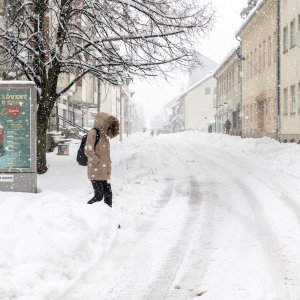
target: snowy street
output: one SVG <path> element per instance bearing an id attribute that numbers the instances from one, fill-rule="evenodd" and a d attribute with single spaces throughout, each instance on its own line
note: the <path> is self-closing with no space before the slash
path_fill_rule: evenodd
<path id="1" fill-rule="evenodd" d="M 223 135 L 191 132 L 150 137 L 150 134 L 138 134 L 125 138 L 123 142 L 113 140 L 111 144 L 113 165 L 112 186 L 114 197 L 112 210 L 102 202 L 87 206 L 86 201 L 92 197 L 92 187 L 86 177 L 85 167 L 76 166 L 75 155 L 79 142 L 73 143 L 70 157 L 61 157 L 52 152 L 48 157 L 50 167 L 48 172 L 38 178 L 40 191 L 37 195 L 0 192 L 0 299 L 35 300 L 131 300 L 187 299 L 226 300 L 300 300 L 300 197 L 300 146 L 295 144 L 282 144 L 270 139 L 245 139 Z"/>

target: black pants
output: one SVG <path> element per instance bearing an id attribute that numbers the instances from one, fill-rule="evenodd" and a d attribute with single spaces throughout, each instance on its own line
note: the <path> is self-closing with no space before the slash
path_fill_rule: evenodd
<path id="1" fill-rule="evenodd" d="M 95 197 L 97 201 L 101 201 L 104 197 L 104 202 L 111 207 L 112 207 L 112 192 L 110 183 L 107 182 L 107 180 L 91 180 L 93 186 L 94 192 L 94 197 Z"/>

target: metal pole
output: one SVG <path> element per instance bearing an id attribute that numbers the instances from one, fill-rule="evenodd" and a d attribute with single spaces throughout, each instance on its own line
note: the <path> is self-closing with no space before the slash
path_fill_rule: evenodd
<path id="1" fill-rule="evenodd" d="M 58 107 L 58 102 L 57 101 L 59 100 L 56 100 L 56 122 L 57 132 L 59 132 L 59 122 Z"/>
<path id="2" fill-rule="evenodd" d="M 74 104 L 74 99 L 72 102 L 72 123 L 75 124 L 75 117 Z"/>

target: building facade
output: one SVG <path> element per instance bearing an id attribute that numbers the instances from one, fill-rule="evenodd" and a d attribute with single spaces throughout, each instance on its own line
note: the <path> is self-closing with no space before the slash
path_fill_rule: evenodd
<path id="1" fill-rule="evenodd" d="M 280 140 L 287 142 L 295 142 L 300 143 L 300 63 L 299 59 L 300 55 L 300 35 L 299 37 L 300 29 L 300 0 L 289 0 L 287 1 L 281 1 L 280 24 L 281 29 L 280 48 L 280 75 L 281 81 L 280 88 Z"/>
<path id="2" fill-rule="evenodd" d="M 183 95 L 184 99 L 183 103 L 184 105 L 184 126 L 185 130 L 197 130 L 207 132 L 208 124 L 214 119 L 214 115 L 215 111 L 213 105 L 216 94 L 216 79 L 211 75 L 210 75 L 194 85 Z"/>
<path id="3" fill-rule="evenodd" d="M 99 79 L 89 75 L 87 75 L 77 82 L 65 93 L 59 98 L 53 111 L 51 122 L 52 129 L 77 125 L 81 127 L 92 128 L 94 123 L 94 117 L 97 112 L 105 112 L 118 118 L 120 123 L 120 134 L 133 134 L 136 111 L 135 113 L 135 106 L 132 100 L 132 94 L 129 89 L 129 84 L 113 85 L 107 82 L 99 81 Z M 61 76 L 59 88 L 62 88 L 68 84 L 72 78 L 72 74 Z"/>
<path id="4" fill-rule="evenodd" d="M 229 133 L 233 135 L 241 135 L 241 93 L 241 70 L 242 66 L 241 61 L 238 57 L 237 54 L 240 50 L 239 46 L 231 52 L 215 72 L 214 75 L 217 81 L 217 92 L 215 104 L 214 106 L 216 110 L 215 115 L 216 128 L 216 132 L 224 132 L 224 124 L 228 118 L 231 123 L 231 128 Z"/>
<path id="5" fill-rule="evenodd" d="M 268 136 L 274 138 L 278 138 L 278 131 L 279 127 L 277 115 L 278 111 L 278 96 L 277 92 L 278 80 L 278 58 L 277 47 L 278 43 L 277 0 L 264 0 L 260 1 L 239 30 L 236 36 L 240 39 L 241 54 L 245 58 L 242 62 L 242 114 L 242 137 L 257 137 Z"/>
<path id="6" fill-rule="evenodd" d="M 216 94 L 216 80 L 211 73 L 204 78 L 199 81 L 172 100 L 172 104 L 169 106 L 170 114 L 170 121 L 169 119 L 170 127 L 172 132 L 177 132 L 189 130 L 197 130 L 207 132 L 208 125 L 214 118 L 215 111 L 213 103 L 214 103 Z"/>

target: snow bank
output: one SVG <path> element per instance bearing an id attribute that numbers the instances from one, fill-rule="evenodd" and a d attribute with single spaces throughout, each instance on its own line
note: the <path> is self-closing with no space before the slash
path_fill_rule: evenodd
<path id="1" fill-rule="evenodd" d="M 19 193 L 0 193 L 0 299 L 37 300 L 52 299 L 70 284 L 102 254 L 110 245 L 116 232 L 117 227 L 113 220 L 111 209 L 103 203 L 97 203 L 91 206 L 87 205 L 86 201 L 91 197 L 91 189 L 86 178 L 85 169 L 75 165 L 74 155 L 77 146 L 73 145 L 73 155 L 69 157 L 60 157 L 53 153 L 49 155 L 50 168 L 47 174 L 40 176 L 38 182 L 40 192 L 35 195 Z"/>
<path id="2" fill-rule="evenodd" d="M 138 134 L 124 138 L 123 142 L 112 140 L 113 177 L 112 182 L 114 197 L 114 205 L 112 210 L 102 202 L 87 206 L 86 201 L 92 197 L 92 187 L 86 176 L 86 169 L 76 164 L 75 155 L 80 141 L 72 142 L 70 157 L 58 156 L 54 153 L 48 154 L 49 171 L 44 175 L 38 177 L 39 194 L 31 194 L 0 192 L 0 299 L 33 300 L 55 299 L 109 250 L 118 231 L 117 226 L 118 222 L 122 221 L 122 232 L 134 241 L 134 236 L 130 236 L 130 229 L 136 226 L 138 218 L 147 218 L 151 213 L 152 200 L 158 197 L 169 178 L 176 172 L 180 176 L 189 157 L 183 156 L 181 165 L 173 165 L 167 149 L 171 147 L 175 149 L 180 145 L 181 149 L 192 149 L 201 155 L 201 149 L 205 148 L 215 152 L 229 152 L 234 157 L 235 153 L 243 154 L 246 159 L 250 158 L 271 168 L 291 176 L 300 178 L 300 146 L 296 144 L 282 144 L 268 138 L 256 139 L 245 139 L 224 135 L 192 132 L 155 136 L 148 134 Z"/>

